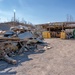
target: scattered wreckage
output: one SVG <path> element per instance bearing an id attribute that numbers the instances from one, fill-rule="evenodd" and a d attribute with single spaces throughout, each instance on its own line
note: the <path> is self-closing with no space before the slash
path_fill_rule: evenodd
<path id="1" fill-rule="evenodd" d="M 14 54 L 15 55 L 20 54 L 24 52 L 33 50 L 34 52 L 35 49 L 39 49 L 38 48 L 39 43 L 44 44 L 44 42 L 38 38 L 37 37 L 33 37 L 35 36 L 30 32 L 32 31 L 28 31 L 20 32 L 19 30 L 19 33 L 15 32 L 11 32 L 13 31 L 9 32 L 6 32 L 4 35 L 4 37 L 0 37 L 0 59 L 3 60 L 7 61 L 9 63 L 13 64 L 17 64 L 17 61 L 11 58 Z M 41 46 L 45 46 L 47 45 L 43 45 Z"/>

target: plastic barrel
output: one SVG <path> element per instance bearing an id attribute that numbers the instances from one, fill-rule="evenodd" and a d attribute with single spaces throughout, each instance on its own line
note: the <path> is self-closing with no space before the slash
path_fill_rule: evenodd
<path id="1" fill-rule="evenodd" d="M 60 35 L 61 40 L 62 39 L 66 39 L 66 33 L 65 32 L 61 32 Z"/>
<path id="2" fill-rule="evenodd" d="M 50 32 L 46 31 L 45 30 L 42 34 L 43 38 L 47 38 L 47 39 L 51 38 L 51 36 Z"/>

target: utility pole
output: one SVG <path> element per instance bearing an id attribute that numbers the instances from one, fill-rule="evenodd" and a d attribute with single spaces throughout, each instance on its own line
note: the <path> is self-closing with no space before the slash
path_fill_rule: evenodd
<path id="1" fill-rule="evenodd" d="M 15 8 L 14 10 L 14 23 L 15 21 Z"/>
<path id="2" fill-rule="evenodd" d="M 62 23 L 62 32 L 64 29 L 64 23 Z"/>
<path id="3" fill-rule="evenodd" d="M 15 26 L 15 14 L 16 10 L 14 8 L 14 21 L 13 26 Z"/>
<path id="4" fill-rule="evenodd" d="M 69 22 L 69 14 L 67 14 L 67 22 Z"/>
<path id="5" fill-rule="evenodd" d="M 71 14 L 70 16 L 70 23 L 71 21 Z"/>

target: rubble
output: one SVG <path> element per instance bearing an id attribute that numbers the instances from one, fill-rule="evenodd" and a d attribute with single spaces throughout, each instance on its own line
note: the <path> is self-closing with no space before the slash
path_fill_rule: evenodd
<path id="1" fill-rule="evenodd" d="M 6 55 L 2 58 L 9 63 L 16 64 L 17 64 L 17 61 L 11 58 L 7 55 Z"/>
<path id="2" fill-rule="evenodd" d="M 9 63 L 13 64 L 17 64 L 18 61 L 13 59 L 12 58 L 13 55 L 15 55 L 19 54 L 29 51 L 41 50 L 37 47 L 40 47 L 38 46 L 39 44 L 42 48 L 40 49 L 45 48 L 43 47 L 47 45 L 40 45 L 45 43 L 39 38 L 41 36 L 36 37 L 38 36 L 34 36 L 36 35 L 31 32 L 33 31 L 29 31 L 25 30 L 28 29 L 23 27 L 21 29 L 21 25 L 20 27 L 17 31 L 16 28 L 14 31 L 14 28 L 11 28 L 12 31 L 9 31 L 4 34 L 4 37 L 0 37 L 0 59 L 7 61 Z M 16 29 L 16 33 L 15 31 Z M 20 33 L 17 33 L 18 32 Z"/>
<path id="3" fill-rule="evenodd" d="M 53 48 L 51 47 L 47 46 L 49 47 L 45 46 L 44 49 L 47 50 Z"/>

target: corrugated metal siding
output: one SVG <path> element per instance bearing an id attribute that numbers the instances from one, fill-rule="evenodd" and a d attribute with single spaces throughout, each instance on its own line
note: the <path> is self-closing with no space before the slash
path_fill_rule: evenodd
<path id="1" fill-rule="evenodd" d="M 10 29 L 10 26 L 6 24 L 0 24 L 0 30 L 6 31 Z"/>

